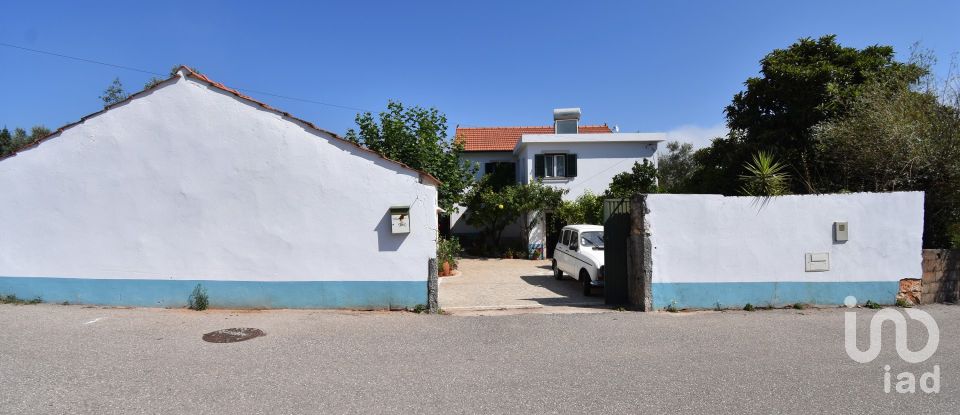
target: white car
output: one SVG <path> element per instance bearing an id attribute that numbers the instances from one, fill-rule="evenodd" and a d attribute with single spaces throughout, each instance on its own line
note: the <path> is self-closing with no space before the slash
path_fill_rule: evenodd
<path id="1" fill-rule="evenodd" d="M 555 278 L 561 280 L 565 273 L 575 278 L 581 283 L 584 295 L 590 296 L 593 287 L 604 287 L 604 227 L 597 225 L 568 225 L 563 228 L 555 250 L 552 265 Z"/>

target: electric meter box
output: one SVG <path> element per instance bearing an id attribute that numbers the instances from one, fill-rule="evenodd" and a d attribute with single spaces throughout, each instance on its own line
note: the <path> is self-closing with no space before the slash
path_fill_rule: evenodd
<path id="1" fill-rule="evenodd" d="M 394 206 L 390 208 L 392 234 L 397 234 L 410 233 L 410 216 L 409 212 L 410 210 L 409 206 Z"/>
<path id="2" fill-rule="evenodd" d="M 833 226 L 834 240 L 837 242 L 844 242 L 848 241 L 849 231 L 849 227 L 847 222 L 834 222 Z"/>

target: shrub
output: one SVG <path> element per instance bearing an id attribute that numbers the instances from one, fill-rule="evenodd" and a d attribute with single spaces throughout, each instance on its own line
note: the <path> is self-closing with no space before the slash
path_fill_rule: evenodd
<path id="1" fill-rule="evenodd" d="M 749 311 L 750 312 L 755 311 L 755 307 L 750 303 L 748 303 L 744 306 L 743 310 L 745 311 Z"/>
<path id="2" fill-rule="evenodd" d="M 911 308 L 912 304 L 901 297 L 900 299 L 897 299 L 895 304 L 897 307 L 904 308 Z"/>
<path id="3" fill-rule="evenodd" d="M 462 255 L 462 248 L 457 237 L 453 236 L 448 239 L 442 237 L 437 240 L 437 255 L 438 265 L 442 266 L 443 262 L 449 262 L 452 269 L 457 268 L 457 259 Z"/>
<path id="4" fill-rule="evenodd" d="M 881 305 L 871 300 L 867 300 L 865 304 L 863 305 L 867 308 L 872 309 L 881 309 L 882 307 Z"/>
<path id="5" fill-rule="evenodd" d="M 0 296 L 0 304 L 28 305 L 38 304 L 43 302 L 40 297 L 36 297 L 32 299 L 28 300 L 23 299 L 19 298 L 15 295 L 6 295 L 4 296 Z"/>
<path id="6" fill-rule="evenodd" d="M 671 302 L 671 303 L 667 308 L 666 306 L 666 311 L 673 313 L 675 313 L 679 312 L 679 310 L 676 304 L 676 300 L 675 300 Z"/>
<path id="7" fill-rule="evenodd" d="M 188 298 L 188 308 L 194 310 L 198 311 L 202 311 L 208 308 L 208 298 L 206 290 L 198 283 Z"/>
<path id="8" fill-rule="evenodd" d="M 792 307 L 793 309 L 802 310 L 806 308 L 806 305 L 802 303 L 796 303 L 792 305 Z"/>

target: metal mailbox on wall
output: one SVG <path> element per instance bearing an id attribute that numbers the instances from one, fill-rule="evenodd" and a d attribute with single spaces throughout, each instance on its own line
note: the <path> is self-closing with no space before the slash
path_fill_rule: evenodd
<path id="1" fill-rule="evenodd" d="M 410 206 L 394 206 L 390 208 L 391 224 L 392 233 L 397 234 L 406 233 L 410 233 Z"/>

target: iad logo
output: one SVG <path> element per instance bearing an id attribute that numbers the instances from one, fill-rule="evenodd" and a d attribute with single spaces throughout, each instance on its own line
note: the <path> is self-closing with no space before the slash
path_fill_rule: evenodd
<path id="1" fill-rule="evenodd" d="M 871 320 L 870 327 L 869 345 L 865 351 L 861 351 L 857 345 L 857 325 L 856 312 L 845 312 L 845 349 L 850 358 L 860 363 L 868 363 L 877 358 L 881 350 L 881 337 L 883 323 L 887 321 L 893 322 L 895 330 L 895 344 L 897 352 L 902 360 L 908 363 L 921 363 L 930 358 L 935 352 L 939 343 L 939 328 L 932 316 L 922 310 L 908 309 L 904 310 L 911 319 L 919 321 L 925 326 L 928 336 L 926 345 L 918 351 L 911 351 L 907 345 L 907 319 L 899 312 L 892 309 L 883 309 L 876 312 Z M 938 393 L 940 389 L 940 370 L 939 365 L 935 365 L 932 372 L 921 374 L 919 386 L 924 393 Z M 897 382 L 895 388 L 898 393 L 915 393 L 917 385 L 917 378 L 913 373 L 903 372 L 896 375 Z M 884 389 L 888 394 L 891 388 L 890 365 L 884 365 Z M 852 296 L 847 296 L 844 302 L 849 309 L 856 306 L 857 302 L 856 298 Z"/>

